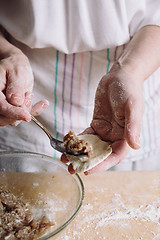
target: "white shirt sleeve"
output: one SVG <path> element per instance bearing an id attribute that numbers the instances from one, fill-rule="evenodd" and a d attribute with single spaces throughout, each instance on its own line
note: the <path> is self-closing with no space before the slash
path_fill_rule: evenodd
<path id="1" fill-rule="evenodd" d="M 137 31 L 145 25 L 160 25 L 160 0 L 73 0 L 27 0 L 16 0 L 16 6 L 14 1 L 4 0 L 0 2 L 0 23 L 15 38 L 32 48 L 36 48 L 53 47 L 62 52 L 69 53 L 100 50 L 117 46 L 127 43 L 134 34 Z"/>
<path id="2" fill-rule="evenodd" d="M 129 20 L 129 28 L 130 36 L 132 36 L 140 29 L 145 26 L 150 25 L 155 25 L 160 26 L 160 0 L 137 0 L 135 6 L 137 9 L 134 9 L 134 11 L 129 10 L 131 9 L 130 0 L 127 4 L 127 0 L 126 1 L 126 3 L 128 11 L 131 11 L 129 15 L 130 19 Z M 136 6 L 142 6 L 139 8 Z M 132 6 L 133 8 L 133 5 Z"/>

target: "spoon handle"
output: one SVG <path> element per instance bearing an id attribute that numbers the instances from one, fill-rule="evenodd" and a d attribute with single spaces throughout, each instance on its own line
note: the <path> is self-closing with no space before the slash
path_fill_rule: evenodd
<path id="1" fill-rule="evenodd" d="M 53 138 L 49 131 L 48 130 L 48 129 L 43 126 L 35 117 L 31 115 L 31 119 L 45 132 L 51 141 L 52 137 Z"/>
<path id="2" fill-rule="evenodd" d="M 66 151 L 65 146 L 64 148 L 64 143 L 61 141 L 56 139 L 52 136 L 48 130 L 48 129 L 45 128 L 35 117 L 31 115 L 31 119 L 46 133 L 50 140 L 50 143 L 53 148 L 62 153 L 65 153 Z M 73 153 L 66 153 L 69 155 L 73 155 L 77 157 L 82 157 L 80 158 L 86 159 L 84 158 L 88 159 L 87 155 L 85 154 L 74 155 Z"/>

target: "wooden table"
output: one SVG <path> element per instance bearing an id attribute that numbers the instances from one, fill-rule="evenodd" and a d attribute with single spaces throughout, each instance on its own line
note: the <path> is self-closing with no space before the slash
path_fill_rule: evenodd
<path id="1" fill-rule="evenodd" d="M 85 197 L 83 205 L 77 216 L 74 220 L 62 234 L 58 239 L 59 240 L 112 240 L 160 240 L 160 172 L 148 172 L 107 172 L 86 176 L 80 175 L 84 183 L 85 189 Z"/>

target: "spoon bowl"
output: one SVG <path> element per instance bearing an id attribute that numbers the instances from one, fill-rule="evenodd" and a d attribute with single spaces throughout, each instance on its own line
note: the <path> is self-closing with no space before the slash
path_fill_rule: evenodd
<path id="1" fill-rule="evenodd" d="M 74 155 L 76 157 L 80 157 L 86 159 L 89 157 L 85 154 L 75 154 L 66 152 L 66 149 L 64 145 L 64 142 L 56 139 L 53 137 L 47 128 L 43 126 L 43 124 L 38 121 L 37 118 L 36 118 L 33 116 L 31 116 L 32 120 L 33 121 L 45 132 L 50 140 L 50 143 L 53 148 L 58 151 L 65 154 L 70 155 Z"/>

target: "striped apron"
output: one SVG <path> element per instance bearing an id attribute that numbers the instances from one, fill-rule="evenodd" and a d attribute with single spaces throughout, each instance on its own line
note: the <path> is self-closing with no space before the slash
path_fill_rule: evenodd
<path id="1" fill-rule="evenodd" d="M 31 63 L 35 78 L 34 90 L 35 100 L 39 100 L 44 97 L 50 101 L 50 107 L 42 113 L 39 118 L 52 132 L 57 139 L 62 139 L 65 134 L 71 129 L 77 134 L 81 132 L 90 125 L 94 106 L 94 97 L 98 83 L 102 77 L 104 75 L 108 72 L 112 65 L 119 57 L 122 53 L 126 45 L 94 52 L 85 52 L 70 54 L 67 55 L 52 48 L 40 49 L 31 49 L 19 43 L 15 43 L 28 57 Z M 144 169 L 148 162 L 150 167 L 155 167 L 156 170 L 159 167 L 160 135 L 159 121 L 160 117 L 159 110 L 160 112 L 160 70 L 158 69 L 154 74 L 145 81 L 144 86 L 144 95 L 146 107 L 142 125 L 141 142 L 142 148 L 139 150 L 130 150 L 129 154 L 125 160 L 118 166 L 112 169 L 132 170 L 130 169 Z M 52 152 L 47 149 L 48 142 L 44 140 L 42 135 L 38 140 L 34 133 L 35 129 L 38 127 L 31 123 L 32 130 L 31 131 L 32 136 L 29 141 L 26 125 L 23 123 L 16 127 L 15 133 L 20 135 L 23 127 L 23 137 L 26 133 L 25 142 L 26 149 L 22 141 L 22 144 L 16 142 L 11 144 L 11 147 L 16 148 L 35 151 L 45 153 L 57 157 L 61 156 L 56 151 Z M 2 134 L 0 137 L 0 141 L 4 149 L 3 139 Z"/>

